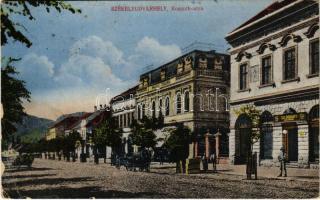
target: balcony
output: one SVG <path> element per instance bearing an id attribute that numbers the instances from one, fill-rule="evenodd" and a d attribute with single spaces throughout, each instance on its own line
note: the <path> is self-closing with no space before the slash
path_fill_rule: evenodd
<path id="1" fill-rule="evenodd" d="M 196 72 L 196 76 L 199 77 L 224 77 L 224 72 L 222 70 L 218 70 L 202 69 L 197 69 Z"/>

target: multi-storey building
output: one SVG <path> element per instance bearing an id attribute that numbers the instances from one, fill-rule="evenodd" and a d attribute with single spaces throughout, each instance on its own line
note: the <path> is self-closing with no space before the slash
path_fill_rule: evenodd
<path id="1" fill-rule="evenodd" d="M 259 155 L 260 163 L 267 165 L 277 165 L 281 145 L 285 148 L 290 165 L 306 166 L 319 161 L 319 6 L 318 1 L 306 0 L 287 0 L 285 1 L 273 1 L 273 3 L 246 22 L 228 34 L 226 39 L 232 47 L 230 51 L 231 72 L 230 123 L 230 135 L 229 140 L 230 162 L 235 163 L 241 163 L 245 162 L 248 146 L 248 135 L 251 131 L 252 124 L 249 118 L 244 114 L 237 116 L 234 111 L 247 104 L 255 105 L 262 113 L 260 119 L 260 141 L 254 144 L 254 149 Z"/>
<path id="2" fill-rule="evenodd" d="M 123 144 L 122 147 L 123 153 L 129 153 L 133 151 L 132 146 L 130 143 L 130 140 L 128 140 L 128 136 L 132 133 L 130 127 L 132 123 L 135 118 L 135 110 L 136 106 L 135 97 L 138 86 L 135 86 L 131 88 L 112 98 L 110 102 L 112 114 L 112 116 L 117 124 L 119 129 L 122 131 Z"/>
<path id="3" fill-rule="evenodd" d="M 227 136 L 229 124 L 228 102 L 229 90 L 229 56 L 215 51 L 206 51 L 194 50 L 171 61 L 153 70 L 146 72 L 140 76 L 140 80 L 139 87 L 136 94 L 136 118 L 141 119 L 145 116 L 158 118 L 160 115 L 164 116 L 164 121 L 165 125 L 173 125 L 181 123 L 187 126 L 199 136 L 199 143 L 190 146 L 189 158 L 194 157 L 205 153 L 205 144 L 204 135 L 209 132 L 212 135 L 217 133 L 218 131 L 222 133 L 220 144 L 220 154 L 228 155 L 228 145 Z M 210 140 L 211 151 L 215 151 L 214 146 L 215 142 Z"/>

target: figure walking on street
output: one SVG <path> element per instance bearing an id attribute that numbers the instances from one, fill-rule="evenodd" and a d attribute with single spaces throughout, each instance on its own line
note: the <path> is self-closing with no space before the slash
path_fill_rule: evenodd
<path id="1" fill-rule="evenodd" d="M 281 147 L 280 149 L 280 153 L 278 157 L 278 159 L 280 163 L 280 175 L 279 173 L 278 177 L 281 177 L 284 171 L 284 177 L 287 177 L 286 162 L 286 155 L 284 147 Z"/>
<path id="2" fill-rule="evenodd" d="M 217 163 L 216 160 L 217 162 L 216 158 L 215 153 L 212 153 L 210 156 L 210 161 L 212 162 L 213 166 L 213 172 L 216 172 L 217 170 L 216 166 L 217 167 L 216 165 Z"/>

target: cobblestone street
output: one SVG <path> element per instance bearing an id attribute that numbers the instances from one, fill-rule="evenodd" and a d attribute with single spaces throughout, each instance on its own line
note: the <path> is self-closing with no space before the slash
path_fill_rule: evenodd
<path id="1" fill-rule="evenodd" d="M 5 194 L 11 198 L 23 198 L 27 197 L 36 198 L 88 198 L 92 197 L 99 198 L 314 198 L 319 196 L 319 182 L 292 180 L 269 178 L 262 178 L 250 181 L 245 180 L 243 176 L 219 173 L 215 174 L 204 174 L 182 175 L 176 175 L 174 165 L 168 164 L 161 166 L 153 163 L 150 173 L 142 172 L 128 172 L 123 168 L 119 170 L 109 164 L 102 163 L 98 165 L 91 163 L 74 163 L 70 162 L 36 159 L 33 165 L 32 169 L 9 169 L 5 171 L 2 177 L 2 183 Z"/>

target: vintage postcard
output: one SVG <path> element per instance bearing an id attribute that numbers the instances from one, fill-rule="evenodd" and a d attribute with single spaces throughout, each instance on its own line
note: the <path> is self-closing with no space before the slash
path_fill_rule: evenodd
<path id="1" fill-rule="evenodd" d="M 162 0 L 51 1 L 31 0 L 25 1 L 1 0 L 1 197 L 11 199 L 87 199 L 91 198 L 110 199 L 118 198 L 151 199 L 264 199 L 319 198 L 319 0 Z"/>

